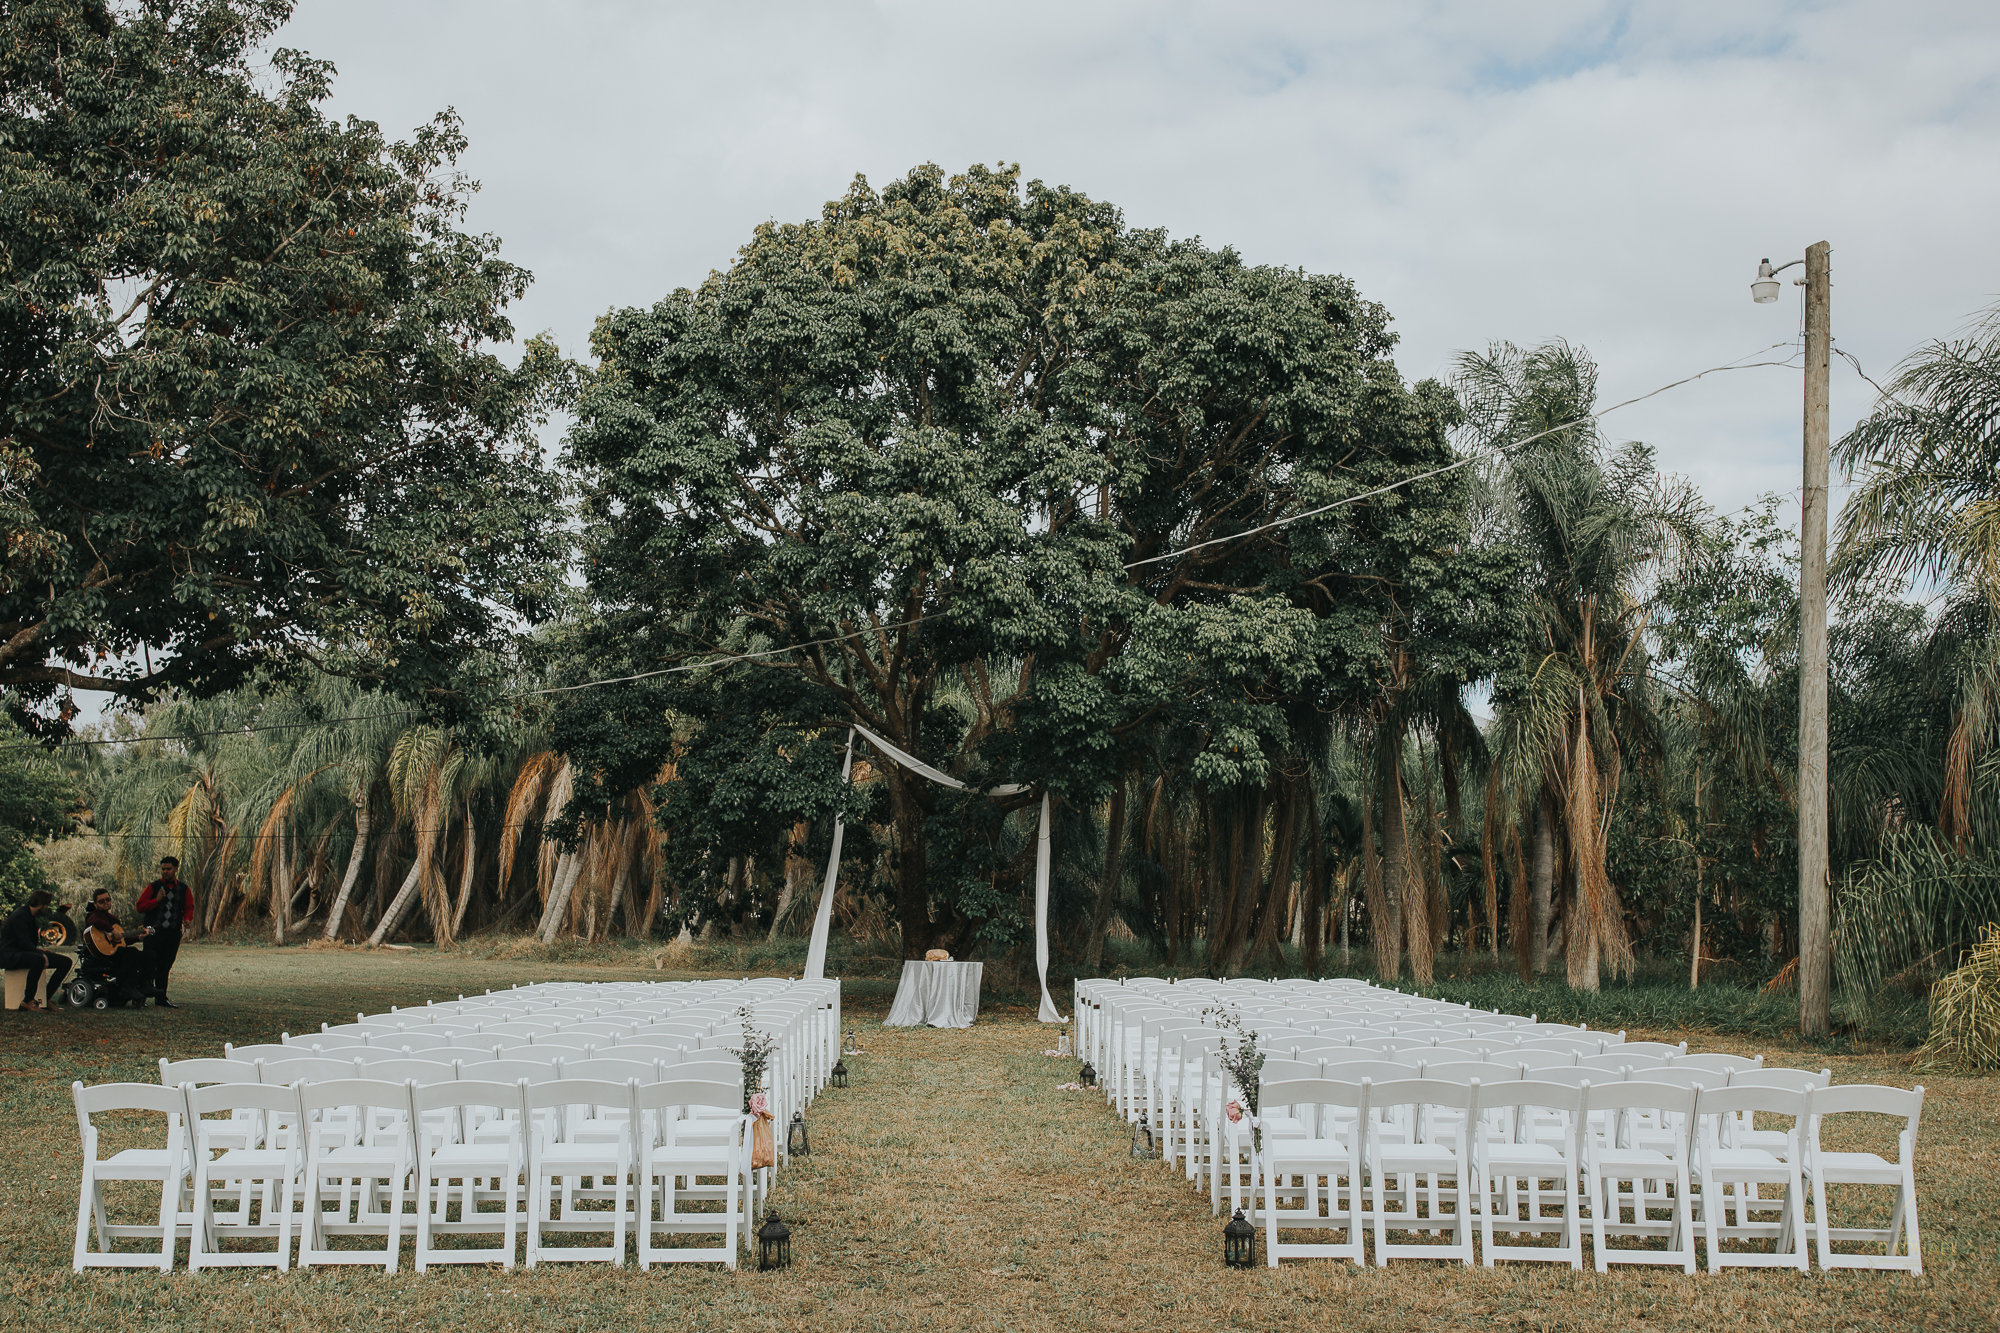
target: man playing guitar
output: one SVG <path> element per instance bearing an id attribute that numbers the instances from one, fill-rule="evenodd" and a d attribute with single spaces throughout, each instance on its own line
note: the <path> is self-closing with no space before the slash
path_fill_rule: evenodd
<path id="1" fill-rule="evenodd" d="M 101 888 L 93 895 L 90 911 L 86 918 L 81 949 L 93 959 L 97 967 L 111 974 L 124 989 L 135 990 L 142 988 L 146 962 L 140 950 L 128 943 L 125 932 L 111 909 L 111 893 Z M 141 928 L 140 939 L 151 932 Z"/>

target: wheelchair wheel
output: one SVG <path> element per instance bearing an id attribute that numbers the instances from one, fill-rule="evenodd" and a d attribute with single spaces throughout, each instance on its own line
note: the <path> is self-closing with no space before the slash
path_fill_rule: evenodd
<path id="1" fill-rule="evenodd" d="M 72 1008 L 82 1008 L 90 1004 L 94 996 L 94 986 L 86 977 L 78 977 L 69 981 L 64 988 L 64 994 Z"/>
<path id="2" fill-rule="evenodd" d="M 97 1010 L 101 1011 L 109 1009 L 110 1004 L 109 1000 L 106 997 L 98 996 L 92 1002 L 92 1007 Z"/>

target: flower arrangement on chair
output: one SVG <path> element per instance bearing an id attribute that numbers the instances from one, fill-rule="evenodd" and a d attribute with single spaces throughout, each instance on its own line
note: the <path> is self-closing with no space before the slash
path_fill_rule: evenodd
<path id="1" fill-rule="evenodd" d="M 1224 1034 L 1218 1060 L 1239 1089 L 1242 1101 L 1231 1097 L 1223 1111 L 1231 1123 L 1240 1123 L 1247 1116 L 1251 1130 L 1253 1151 L 1262 1151 L 1259 1082 L 1266 1055 L 1258 1047 L 1256 1034 L 1245 1026 L 1239 1011 L 1233 1007 L 1217 1005 L 1202 1011 L 1202 1017 L 1222 1029 Z"/>

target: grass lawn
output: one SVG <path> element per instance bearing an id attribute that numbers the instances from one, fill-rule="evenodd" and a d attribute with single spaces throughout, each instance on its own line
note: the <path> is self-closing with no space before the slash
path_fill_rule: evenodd
<path id="1" fill-rule="evenodd" d="M 1236 1274 L 1220 1267 L 1220 1224 L 1192 1189 L 1157 1165 L 1126 1160 L 1127 1132 L 1096 1095 L 1056 1090 L 1076 1069 L 1040 1054 L 1054 1039 L 1025 1009 L 990 1008 L 969 1032 L 886 1030 L 877 1026 L 892 985 L 880 978 L 848 987 L 847 1008 L 864 1046 L 849 1089 L 825 1091 L 810 1117 L 815 1151 L 784 1174 L 775 1201 L 794 1228 L 796 1267 L 781 1275 L 688 1268 L 447 1269 L 387 1276 L 365 1269 L 184 1273 L 70 1272 L 78 1146 L 68 1083 L 157 1078 L 156 1058 L 219 1054 L 222 1041 L 261 1041 L 367 1011 L 532 980 L 669 976 L 616 951 L 552 962 L 452 955 L 196 945 L 183 952 L 175 977 L 180 1010 L 0 1016 L 0 1100 L 11 1148 L 0 1195 L 0 1327 L 83 1330 L 470 1329 L 1269 1329 L 1406 1328 L 1786 1330 L 2000 1329 L 2000 1080 L 1929 1077 L 1919 1165 L 1926 1275 L 1727 1272 L 1719 1277 L 1627 1268 L 1604 1277 L 1516 1264 L 1490 1271 L 1404 1261 L 1384 1271 L 1319 1260 Z M 1842 1080 L 1913 1081 L 1901 1056 L 1826 1056 Z M 1746 1050 L 1743 1040 L 1719 1036 L 1700 1045 Z"/>

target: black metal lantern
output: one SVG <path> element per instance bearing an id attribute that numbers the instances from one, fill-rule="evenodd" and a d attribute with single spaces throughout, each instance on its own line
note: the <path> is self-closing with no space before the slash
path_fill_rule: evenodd
<path id="1" fill-rule="evenodd" d="M 1224 1228 L 1224 1260 L 1227 1267 L 1247 1269 L 1254 1267 L 1256 1230 L 1245 1218 L 1242 1210 L 1238 1209 Z"/>
<path id="2" fill-rule="evenodd" d="M 1133 1160 L 1152 1160 L 1158 1156 L 1153 1132 L 1146 1115 L 1143 1111 L 1133 1126 L 1130 1155 Z"/>
<path id="3" fill-rule="evenodd" d="M 806 1124 L 801 1111 L 795 1111 L 788 1130 L 788 1153 L 792 1155 L 810 1155 L 811 1152 Z"/>
<path id="4" fill-rule="evenodd" d="M 779 1217 L 774 1208 L 770 1208 L 764 1223 L 758 1229 L 756 1235 L 758 1247 L 758 1269 L 764 1271 L 786 1268 L 791 1265 L 791 1229 Z"/>
<path id="5" fill-rule="evenodd" d="M 830 1085 L 835 1088 L 845 1088 L 849 1086 L 849 1072 L 842 1059 L 837 1060 L 831 1071 L 830 1078 Z"/>
<path id="6" fill-rule="evenodd" d="M 1086 1061 L 1082 1066 L 1079 1072 L 1077 1081 L 1081 1088 L 1095 1088 L 1097 1084 L 1097 1074 L 1092 1064 Z"/>

